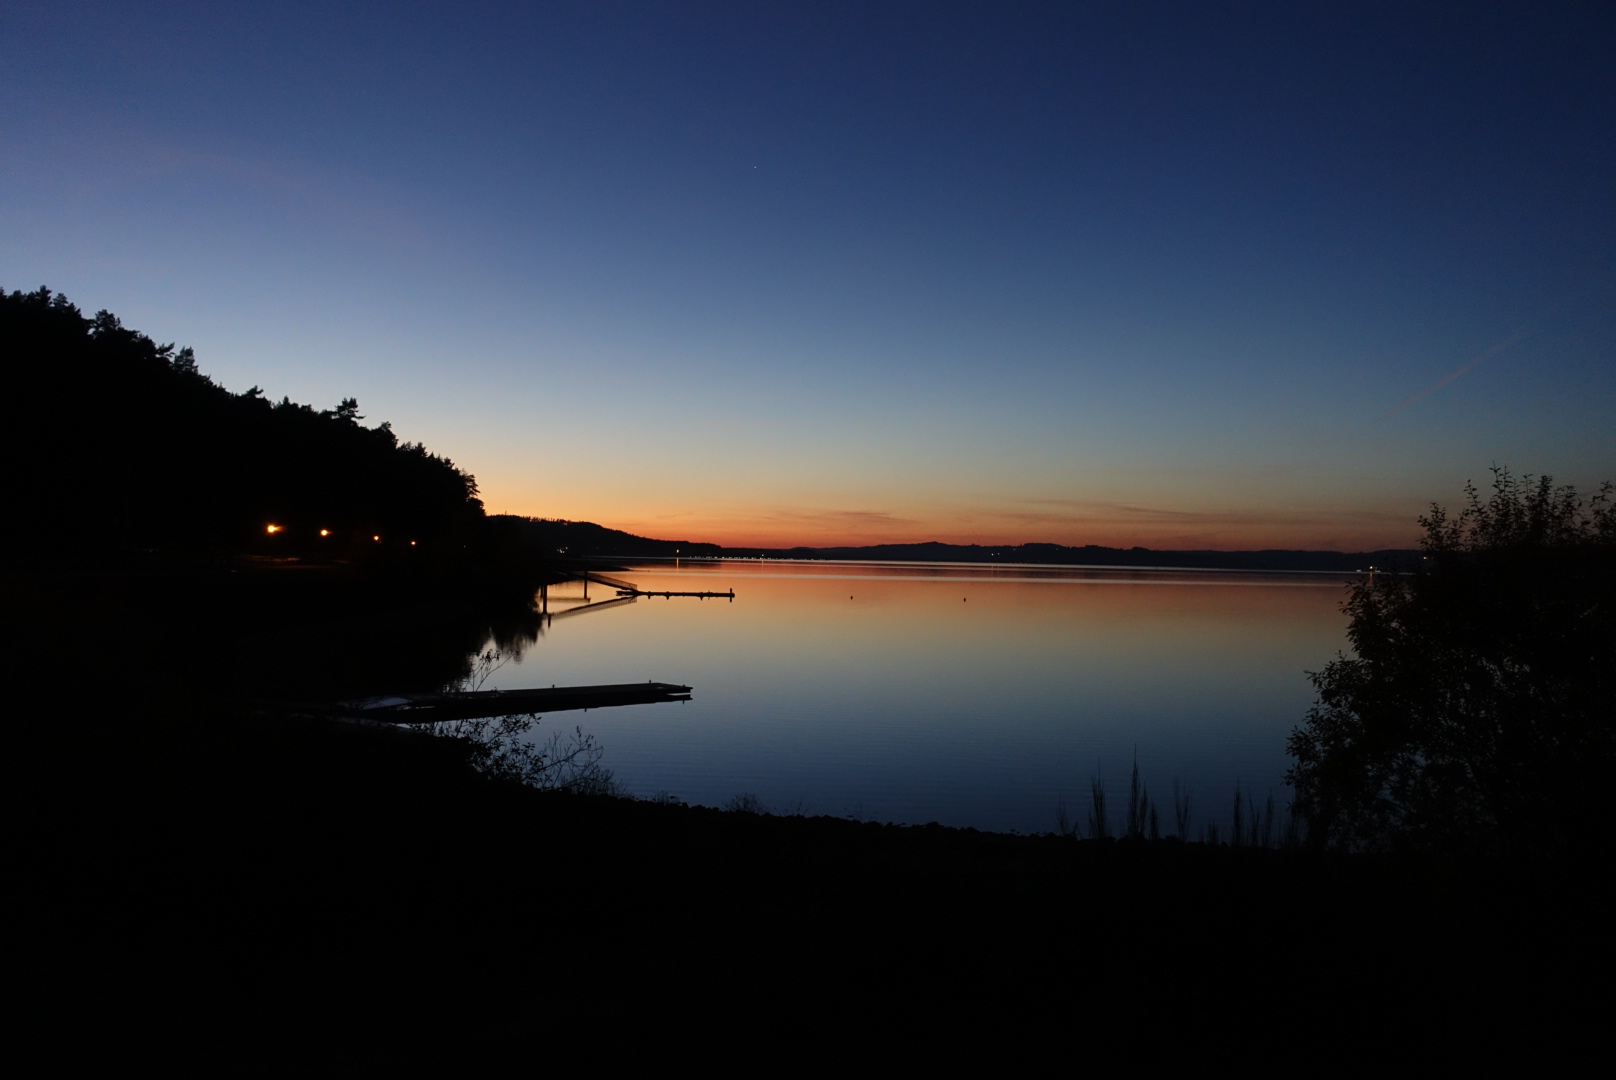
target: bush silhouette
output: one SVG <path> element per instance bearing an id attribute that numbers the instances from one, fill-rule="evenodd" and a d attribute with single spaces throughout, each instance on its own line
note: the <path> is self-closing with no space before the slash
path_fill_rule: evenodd
<path id="1" fill-rule="evenodd" d="M 1288 742 L 1294 764 L 1287 776 L 1314 841 L 1361 849 L 1412 849 L 1504 853 L 1557 852 L 1602 839 L 1616 751 L 1616 517 L 1610 481 L 1585 501 L 1572 488 L 1495 467 L 1492 495 L 1484 501 L 1473 486 L 1467 486 L 1468 506 L 1455 518 L 1436 505 L 1424 518 L 1421 564 L 1402 573 L 1375 573 L 1352 585 L 1344 606 L 1355 656 L 1340 656 L 1310 677 L 1319 696 Z"/>

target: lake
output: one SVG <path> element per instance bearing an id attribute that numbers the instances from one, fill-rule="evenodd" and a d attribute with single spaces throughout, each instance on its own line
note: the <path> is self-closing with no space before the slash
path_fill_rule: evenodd
<path id="1" fill-rule="evenodd" d="M 547 715 L 541 733 L 580 726 L 604 747 L 603 765 L 635 796 L 668 793 L 687 802 L 721 806 L 744 792 L 774 811 L 1032 832 L 1052 831 L 1063 800 L 1075 819 L 1087 814 L 1092 778 L 1102 777 L 1118 820 L 1134 756 L 1170 830 L 1174 780 L 1192 792 L 1192 834 L 1214 821 L 1226 830 L 1237 784 L 1257 798 L 1287 802 L 1285 740 L 1314 699 L 1306 676 L 1346 649 L 1343 576 L 1006 565 L 727 561 L 641 564 L 614 574 L 648 590 L 734 591 L 735 599 L 645 598 L 596 607 L 615 594 L 598 584 L 571 583 L 547 590 L 552 617 L 539 637 L 492 673 L 486 688 L 661 681 L 691 685 L 693 701 Z"/>

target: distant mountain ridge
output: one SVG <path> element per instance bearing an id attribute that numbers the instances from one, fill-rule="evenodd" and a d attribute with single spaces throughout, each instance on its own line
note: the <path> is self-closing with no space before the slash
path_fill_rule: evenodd
<path id="1" fill-rule="evenodd" d="M 725 547 L 711 543 L 648 538 L 589 522 L 498 515 L 496 519 L 516 523 L 526 539 L 567 556 L 632 558 L 693 557 L 991 563 L 1013 563 L 1248 570 L 1350 572 L 1377 567 L 1411 567 L 1421 556 L 1415 549 L 1384 549 L 1366 552 L 1283 550 L 1242 551 L 1125 549 L 1088 545 L 1079 547 L 1045 543 L 1013 545 L 961 545 L 938 542 L 860 546 L 771 548 Z"/>
<path id="2" fill-rule="evenodd" d="M 1365 552 L 1290 550 L 1279 549 L 1248 551 L 1125 549 L 1088 545 L 1079 547 L 1045 543 L 985 546 L 948 544 L 934 541 L 914 544 L 889 544 L 855 547 L 769 549 L 753 548 L 724 548 L 723 556 L 805 559 L 933 562 L 1002 563 L 1288 571 L 1352 572 L 1371 568 L 1411 568 L 1422 557 L 1418 549 L 1383 549 Z"/>

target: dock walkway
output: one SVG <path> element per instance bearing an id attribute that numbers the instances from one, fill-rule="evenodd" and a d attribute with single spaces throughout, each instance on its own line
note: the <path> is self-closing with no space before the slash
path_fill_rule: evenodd
<path id="1" fill-rule="evenodd" d="M 340 717 L 411 725 L 522 714 L 536 714 L 627 705 L 691 700 L 691 686 L 649 681 L 645 683 L 401 695 L 338 703 L 319 710 Z"/>

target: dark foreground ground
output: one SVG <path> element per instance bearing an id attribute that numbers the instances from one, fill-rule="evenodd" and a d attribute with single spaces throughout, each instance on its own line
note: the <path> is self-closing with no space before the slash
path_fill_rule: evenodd
<path id="1" fill-rule="evenodd" d="M 1164 1052 L 1212 1059 L 1293 1044 L 1310 1065 L 1418 1054 L 1446 1060 L 1524 1050 L 1541 1064 L 1603 1039 L 1610 1005 L 1611 902 L 1605 857 L 1547 866 L 1405 861 L 1155 843 L 1090 842 L 734 813 L 637 801 L 549 794 L 495 784 L 469 772 L 455 743 L 395 731 L 255 714 L 223 692 L 185 694 L 163 679 L 108 710 L 99 695 L 133 675 L 113 662 L 17 679 L 4 761 L 11 794 L 12 982 L 23 991 L 17 1015 L 50 1073 L 84 1062 L 199 1062 L 231 1072 L 394 1071 L 491 1055 L 545 1068 L 686 1061 L 758 1071 L 884 1049 L 908 1062 L 987 1048 L 1009 1067 L 1032 1047 L 1060 1049 L 1064 1069 L 1122 1052 L 1143 1061 Z"/>
<path id="2" fill-rule="evenodd" d="M 222 1044 L 251 1059 L 281 1060 L 336 1041 L 359 1056 L 423 1052 L 455 1029 L 499 1039 L 583 1007 L 642 1032 L 648 1015 L 811 1029 L 809 1004 L 887 1026 L 910 1014 L 955 1018 L 964 1036 L 1003 1008 L 1036 1028 L 1048 1017 L 1101 1030 L 1309 1030 L 1328 1040 L 1549 1038 L 1549 1047 L 1606 1023 L 1609 894 L 1588 868 L 1485 867 L 1336 858 L 1188 845 L 1108 843 L 755 815 L 505 788 L 466 774 L 446 741 L 350 727 L 237 717 L 153 721 L 85 732 L 93 744 L 38 744 L 12 761 L 11 789 L 23 793 L 17 856 L 30 1003 L 45 1015 L 78 1019 L 68 1055 L 145 1046 L 174 1054 Z"/>

